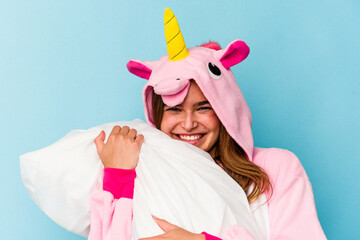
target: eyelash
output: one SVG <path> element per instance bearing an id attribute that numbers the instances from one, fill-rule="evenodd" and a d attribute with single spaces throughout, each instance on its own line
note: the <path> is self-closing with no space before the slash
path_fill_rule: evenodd
<path id="1" fill-rule="evenodd" d="M 176 107 L 172 108 L 169 108 L 164 111 L 181 111 L 181 109 L 179 108 L 174 108 Z M 212 110 L 212 108 L 210 107 L 201 107 L 196 110 Z"/>
<path id="2" fill-rule="evenodd" d="M 178 108 L 169 108 L 164 111 L 180 111 L 180 109 Z"/>
<path id="3" fill-rule="evenodd" d="M 197 110 L 212 110 L 212 108 L 210 107 L 201 107 Z"/>

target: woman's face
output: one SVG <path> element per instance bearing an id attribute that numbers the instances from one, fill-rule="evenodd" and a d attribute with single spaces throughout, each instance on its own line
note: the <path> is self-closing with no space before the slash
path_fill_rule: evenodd
<path id="1" fill-rule="evenodd" d="M 164 110 L 160 130 L 162 131 L 174 139 L 183 141 L 194 145 L 207 152 L 214 146 L 219 136 L 220 126 L 220 122 L 212 107 L 203 94 L 197 84 L 191 81 L 188 93 L 183 103 L 174 107 L 164 106 Z"/>

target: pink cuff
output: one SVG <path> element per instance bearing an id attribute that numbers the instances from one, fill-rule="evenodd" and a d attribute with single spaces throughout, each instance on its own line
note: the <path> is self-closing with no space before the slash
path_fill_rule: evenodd
<path id="1" fill-rule="evenodd" d="M 205 239 L 208 240 L 222 240 L 222 239 L 209 234 L 205 232 L 200 233 L 204 235 L 205 235 Z"/>
<path id="2" fill-rule="evenodd" d="M 136 173 L 134 169 L 129 169 L 131 170 L 126 169 L 108 168 L 104 168 L 103 189 L 104 190 L 109 192 L 113 195 L 115 199 L 124 198 L 126 198 L 133 199 L 134 187 L 134 182 L 136 175 Z"/>

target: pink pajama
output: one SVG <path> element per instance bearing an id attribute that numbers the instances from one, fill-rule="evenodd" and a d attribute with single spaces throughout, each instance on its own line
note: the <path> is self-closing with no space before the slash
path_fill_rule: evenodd
<path id="1" fill-rule="evenodd" d="M 270 227 L 270 239 L 274 240 L 287 239 L 301 240 L 310 239 L 322 240 L 326 238 L 318 219 L 316 211 L 312 189 L 310 182 L 298 158 L 292 153 L 286 150 L 273 148 L 268 149 L 258 148 L 254 148 L 253 162 L 265 170 L 269 176 L 273 187 L 273 194 L 268 202 L 268 206 Z M 89 236 L 89 240 L 132 240 L 132 200 L 133 196 L 134 182 L 136 175 L 135 170 L 127 170 L 106 168 L 104 172 L 103 191 L 94 192 L 91 197 L 91 228 Z M 229 228 L 223 236 L 212 236 L 203 232 L 207 240 L 252 240 L 254 239 L 248 231 L 242 226 L 236 225 Z"/>

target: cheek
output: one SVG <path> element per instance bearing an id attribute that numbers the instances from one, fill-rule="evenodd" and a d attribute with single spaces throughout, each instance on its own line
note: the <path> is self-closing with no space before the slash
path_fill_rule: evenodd
<path id="1" fill-rule="evenodd" d="M 160 125 L 160 130 L 165 133 L 169 135 L 170 135 L 170 132 L 175 126 L 176 125 L 175 120 L 174 118 L 166 114 L 164 114 Z"/>
<path id="2" fill-rule="evenodd" d="M 220 121 L 215 113 L 216 112 L 212 112 L 208 114 L 204 120 L 206 123 L 206 124 L 210 130 L 212 130 L 216 132 L 218 132 L 220 128 Z"/>

